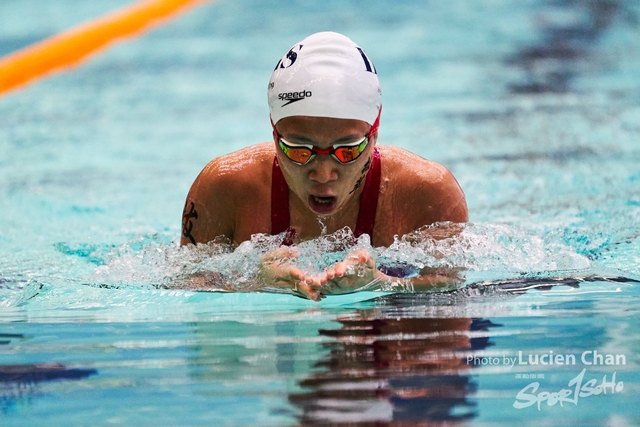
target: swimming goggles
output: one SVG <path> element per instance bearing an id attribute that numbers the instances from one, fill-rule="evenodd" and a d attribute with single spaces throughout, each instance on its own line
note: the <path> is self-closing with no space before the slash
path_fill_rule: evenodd
<path id="1" fill-rule="evenodd" d="M 271 123 L 274 138 L 278 143 L 278 145 L 285 155 L 293 162 L 299 165 L 305 165 L 311 161 L 317 154 L 331 154 L 334 159 L 343 164 L 348 164 L 354 162 L 364 151 L 373 135 L 378 131 L 382 107 L 380 107 L 377 118 L 372 125 L 367 135 L 362 139 L 352 143 L 335 145 L 330 148 L 322 149 L 317 148 L 309 144 L 297 144 L 291 143 L 283 139 L 278 132 L 272 120 Z"/>
<path id="2" fill-rule="evenodd" d="M 283 153 L 293 162 L 299 165 L 304 165 L 310 162 L 317 154 L 326 155 L 330 154 L 334 159 L 343 164 L 348 164 L 353 162 L 363 153 L 367 146 L 369 141 L 368 135 L 361 139 L 352 143 L 335 145 L 326 149 L 320 149 L 312 145 L 304 144 L 296 144 L 288 142 L 281 137 L 278 138 L 278 144 Z"/>

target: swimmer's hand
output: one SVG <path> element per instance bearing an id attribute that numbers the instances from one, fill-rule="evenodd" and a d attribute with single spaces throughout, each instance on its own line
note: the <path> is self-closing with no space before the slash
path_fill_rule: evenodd
<path id="1" fill-rule="evenodd" d="M 294 294 L 317 301 L 321 300 L 327 295 L 345 294 L 368 288 L 382 279 L 385 275 L 377 270 L 375 260 L 367 251 L 355 251 L 347 255 L 344 261 L 337 263 L 320 274 L 312 276 L 307 274 L 302 270 L 294 265 L 294 261 L 300 256 L 299 252 L 293 248 L 287 247 L 281 247 L 270 252 L 263 256 L 260 266 L 260 279 L 266 286 L 281 289 L 291 289 Z"/>
<path id="2" fill-rule="evenodd" d="M 318 301 L 329 295 L 345 294 L 365 290 L 376 290 L 381 289 L 382 285 L 392 285 L 399 291 L 440 291 L 454 289 L 463 281 L 457 274 L 449 275 L 439 271 L 422 271 L 419 276 L 408 278 L 400 278 L 387 275 L 376 268 L 376 261 L 370 253 L 364 250 L 357 250 L 348 254 L 343 261 L 337 263 L 319 275 L 309 276 L 293 263 L 300 255 L 298 251 L 289 247 L 282 247 L 265 254 L 261 260 L 259 278 L 266 287 L 291 290 L 296 295 Z"/>
<path id="3" fill-rule="evenodd" d="M 325 270 L 324 275 L 320 276 L 324 284 L 320 290 L 320 294 L 342 294 L 354 292 L 365 288 L 369 289 L 379 281 L 384 280 L 388 277 L 376 269 L 376 262 L 369 252 L 362 250 L 357 250 L 348 254 L 344 260 Z"/>
<path id="4" fill-rule="evenodd" d="M 314 276 L 307 276 L 305 272 L 291 263 L 300 256 L 299 252 L 293 248 L 287 247 L 281 247 L 270 252 L 264 255 L 261 260 L 259 277 L 266 286 L 281 289 L 290 289 L 294 294 L 317 301 L 321 300 L 325 296 L 319 292 L 327 282 L 326 275 Z"/>
<path id="5" fill-rule="evenodd" d="M 418 276 L 407 278 L 400 278 L 387 275 L 376 268 L 376 262 L 371 254 L 363 250 L 357 250 L 346 256 L 345 260 L 326 270 L 321 283 L 325 283 L 319 291 L 324 295 L 349 293 L 364 290 L 374 290 L 381 289 L 383 285 L 392 285 L 399 291 L 416 291 L 420 292 L 431 291 L 441 291 L 455 289 L 465 280 L 455 271 L 432 271 L 425 268 Z"/>

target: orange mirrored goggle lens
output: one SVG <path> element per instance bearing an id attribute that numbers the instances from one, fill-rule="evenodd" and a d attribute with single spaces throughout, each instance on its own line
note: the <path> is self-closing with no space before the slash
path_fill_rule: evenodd
<path id="1" fill-rule="evenodd" d="M 341 163 L 346 164 L 353 162 L 362 154 L 368 144 L 368 137 L 364 137 L 362 140 L 351 144 L 334 146 L 327 149 L 319 149 L 311 145 L 299 145 L 290 143 L 280 138 L 278 141 L 280 147 L 283 152 L 289 159 L 298 164 L 303 165 L 307 163 L 314 158 L 316 154 L 331 154 L 335 159 Z"/>

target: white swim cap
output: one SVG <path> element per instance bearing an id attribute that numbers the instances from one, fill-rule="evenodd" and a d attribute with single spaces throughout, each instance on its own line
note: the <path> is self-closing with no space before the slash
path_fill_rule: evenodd
<path id="1" fill-rule="evenodd" d="M 274 124 L 283 118 L 291 116 L 308 116 L 353 119 L 361 120 L 373 125 L 378 117 L 381 106 L 381 91 L 375 67 L 364 51 L 346 36 L 333 32 L 321 32 L 309 36 L 292 47 L 278 63 L 271 77 L 268 87 L 268 97 L 271 119 Z"/>

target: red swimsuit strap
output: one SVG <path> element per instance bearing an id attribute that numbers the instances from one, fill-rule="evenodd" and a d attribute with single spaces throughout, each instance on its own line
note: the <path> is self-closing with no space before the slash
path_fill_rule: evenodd
<path id="1" fill-rule="evenodd" d="M 272 174 L 271 203 L 271 234 L 276 235 L 288 230 L 290 226 L 289 205 L 289 188 L 279 166 L 277 155 L 274 158 Z"/>
<path id="2" fill-rule="evenodd" d="M 356 238 L 364 234 L 368 234 L 372 239 L 378 202 L 381 178 L 381 165 L 380 154 L 376 146 L 373 154 L 372 161 L 369 172 L 367 174 L 365 181 L 361 198 L 360 205 L 356 227 L 354 234 Z"/>
<path id="3" fill-rule="evenodd" d="M 371 165 L 366 177 L 361 198 L 360 205 L 356 227 L 354 234 L 358 237 L 363 234 L 367 234 L 372 237 L 375 222 L 381 178 L 381 161 L 379 151 L 375 147 L 372 159 Z M 271 197 L 271 235 L 279 234 L 285 231 L 290 231 L 282 244 L 287 244 L 291 239 L 291 235 L 289 208 L 289 189 L 278 163 L 276 155 L 273 163 Z"/>

